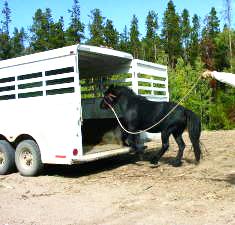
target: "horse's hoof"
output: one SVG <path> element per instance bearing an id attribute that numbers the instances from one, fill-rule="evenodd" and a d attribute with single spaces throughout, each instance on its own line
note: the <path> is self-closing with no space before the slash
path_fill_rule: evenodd
<path id="1" fill-rule="evenodd" d="M 152 158 L 150 162 L 152 163 L 150 164 L 157 165 L 158 163 L 158 159 L 156 158 Z"/>
<path id="2" fill-rule="evenodd" d="M 129 150 L 129 153 L 132 154 L 136 154 L 136 150 L 135 149 L 131 147 Z"/>
<path id="3" fill-rule="evenodd" d="M 138 159 L 141 161 L 143 161 L 144 157 L 143 153 L 138 153 L 137 156 L 138 154 Z"/>
<path id="4" fill-rule="evenodd" d="M 175 167 L 180 167 L 182 165 L 182 161 L 178 160 L 174 160 L 173 162 L 172 160 L 172 166 Z"/>

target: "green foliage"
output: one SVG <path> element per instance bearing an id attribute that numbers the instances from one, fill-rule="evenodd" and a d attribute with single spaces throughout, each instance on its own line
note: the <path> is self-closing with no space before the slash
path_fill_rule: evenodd
<path id="1" fill-rule="evenodd" d="M 1 32 L 0 33 L 0 60 L 2 60 L 7 59 L 12 57 L 12 49 L 9 35 L 7 33 Z"/>
<path id="2" fill-rule="evenodd" d="M 135 58 L 139 58 L 140 43 L 139 36 L 140 34 L 138 28 L 138 20 L 136 16 L 137 15 L 133 15 L 131 23 L 130 34 L 130 43 L 131 51 L 133 55 Z"/>
<path id="3" fill-rule="evenodd" d="M 26 35 L 27 36 L 24 30 L 24 28 L 21 28 L 20 32 L 17 28 L 15 28 L 13 33 L 13 37 L 11 39 L 12 53 L 13 57 L 21 56 L 24 55 L 25 51 L 25 47 L 24 43 L 26 39 Z"/>
<path id="4" fill-rule="evenodd" d="M 51 11 L 48 7 L 44 12 L 40 9 L 37 10 L 33 18 L 33 24 L 30 29 L 32 35 L 31 38 L 30 48 L 31 52 L 36 52 L 43 51 L 51 49 L 53 49 L 65 46 L 66 42 L 65 41 L 65 33 L 63 28 L 64 26 L 64 22 L 62 17 L 60 18 L 58 22 L 54 22 L 53 19 Z"/>
<path id="5" fill-rule="evenodd" d="M 219 33 L 219 20 L 217 16 L 217 13 L 214 7 L 212 7 L 210 12 L 208 16 L 206 17 L 205 21 L 206 25 L 203 29 L 202 34 L 202 50 L 201 48 L 202 54 L 202 58 L 205 64 L 206 64 L 206 68 L 209 68 L 210 70 L 214 70 L 216 69 L 215 64 L 215 58 L 216 46 L 215 39 Z"/>
<path id="6" fill-rule="evenodd" d="M 235 93 L 234 89 L 230 88 L 227 91 L 227 93 L 223 91 L 219 90 L 216 97 L 215 101 L 210 105 L 209 112 L 210 116 L 209 120 L 208 129 L 218 130 L 219 129 L 231 129 L 235 128 Z"/>
<path id="7" fill-rule="evenodd" d="M 180 18 L 178 14 L 176 13 L 175 9 L 175 5 L 174 5 L 172 0 L 170 0 L 167 7 L 166 11 L 165 11 L 163 20 L 162 39 L 163 43 L 165 52 L 168 54 L 170 68 L 174 68 L 177 62 L 177 60 L 182 54 L 181 36 L 180 23 Z"/>
<path id="8" fill-rule="evenodd" d="M 7 0 L 3 0 L 1 13 L 0 40 L 0 60 L 23 55 L 27 53 L 38 52 L 84 42 L 92 45 L 109 47 L 131 53 L 134 57 L 161 64 L 168 65 L 170 98 L 173 101 L 178 102 L 187 92 L 204 70 L 208 69 L 222 71 L 227 71 L 235 73 L 235 31 L 231 27 L 231 21 L 227 18 L 228 23 L 221 32 L 221 24 L 214 7 L 211 8 L 201 26 L 199 18 L 195 13 L 191 19 L 187 8 L 177 14 L 173 0 L 169 0 L 168 4 L 161 22 L 156 12 L 152 10 L 148 12 L 145 22 L 146 26 L 146 35 L 140 34 L 137 16 L 133 15 L 130 27 L 125 26 L 123 31 L 120 35 L 112 21 L 103 17 L 100 9 L 95 9 L 90 12 L 90 22 L 88 26 L 89 34 L 89 38 L 84 35 L 85 27 L 80 18 L 80 7 L 79 0 L 73 0 L 73 5 L 69 11 L 70 17 L 70 21 L 67 28 L 64 27 L 64 21 L 62 16 L 57 22 L 53 18 L 51 9 L 38 9 L 33 16 L 33 20 L 28 35 L 23 28 L 15 28 L 13 32 L 9 32 L 11 20 L 11 10 Z M 209 129 L 229 129 L 235 127 L 235 88 L 231 88 L 218 82 L 215 89 L 212 90 L 208 81 L 200 81 L 195 89 L 183 104 L 184 105 L 194 111 L 200 116 L 204 128 Z M 91 83 L 96 79 L 107 79 L 105 78 L 91 78 Z M 85 80 L 83 82 L 83 88 L 87 88 Z M 94 90 L 94 96 L 101 95 Z M 159 31 L 159 24 L 163 25 Z M 119 79 L 123 76 L 117 75 Z"/>
<path id="9" fill-rule="evenodd" d="M 142 41 L 142 47 L 143 51 L 142 56 L 143 54 L 143 59 L 148 61 L 155 62 L 156 62 L 158 57 L 157 56 L 160 49 L 161 48 L 160 39 L 157 34 L 157 31 L 159 27 L 158 24 L 158 18 L 156 13 L 152 10 L 153 11 L 149 11 L 146 20 L 146 36 Z"/>
<path id="10" fill-rule="evenodd" d="M 120 38 L 119 49 L 123 51 L 130 52 L 130 43 L 128 33 L 127 26 L 125 26 L 123 31 L 124 32 L 120 34 Z"/>
<path id="11" fill-rule="evenodd" d="M 33 24 L 30 29 L 30 30 L 32 34 L 30 46 L 32 50 L 32 52 L 36 52 L 48 50 L 50 49 L 49 46 L 49 40 L 50 30 L 52 19 L 51 10 L 47 8 L 45 12 L 44 12 L 40 9 L 37 10 L 33 18 Z"/>
<path id="12" fill-rule="evenodd" d="M 7 34 L 8 36 L 9 34 L 9 25 L 11 21 L 11 11 L 8 5 L 8 1 L 6 0 L 4 2 L 3 10 L 2 8 L 2 14 L 4 19 L 1 21 L 2 25 L 2 32 Z"/>
<path id="13" fill-rule="evenodd" d="M 175 69 L 170 70 L 169 75 L 169 87 L 175 87 L 170 89 L 170 100 L 173 101 L 178 102 L 187 94 L 189 90 L 194 84 L 197 80 L 201 73 L 203 69 L 202 70 L 203 65 L 200 60 L 197 60 L 194 70 L 190 65 L 185 63 L 183 59 L 179 59 Z M 201 119 L 204 128 L 206 128 L 209 115 L 208 109 L 209 105 L 209 101 L 211 93 L 211 91 L 206 83 L 200 80 L 196 87 L 182 104 L 183 105 L 188 108 L 195 112 Z"/>
<path id="14" fill-rule="evenodd" d="M 211 98 L 212 94 L 212 90 L 209 85 L 208 81 L 201 80 L 193 91 L 188 97 L 182 104 L 186 107 L 197 113 L 198 116 L 200 116 L 202 123 L 204 129 L 230 129 L 235 128 L 235 92 L 234 88 L 227 88 L 225 92 L 221 90 L 217 90 L 215 98 Z M 169 74 L 170 100 L 173 101 L 178 102 L 187 94 L 189 90 L 194 84 L 202 72 L 203 70 L 203 65 L 200 60 L 197 60 L 194 69 L 189 64 L 185 64 L 184 59 L 179 59 L 175 69 L 170 69 Z"/>
<path id="15" fill-rule="evenodd" d="M 90 37 L 89 41 L 88 39 L 88 44 L 99 46 L 103 46 L 105 45 L 104 34 L 104 17 L 102 17 L 101 11 L 98 9 L 94 9 L 91 11 L 91 15 L 89 16 L 92 21 L 89 25 Z"/>
<path id="16" fill-rule="evenodd" d="M 190 35 L 189 52 L 189 61 L 192 66 L 195 66 L 196 60 L 198 57 L 200 53 L 199 50 L 200 50 L 199 37 L 199 32 L 200 28 L 199 17 L 195 14 L 192 19 L 192 26 Z"/>
<path id="17" fill-rule="evenodd" d="M 182 18 L 180 26 L 181 26 L 181 35 L 183 47 L 183 57 L 186 63 L 187 62 L 188 64 L 189 60 L 189 50 L 190 36 L 191 28 L 190 26 L 189 13 L 187 9 L 184 9 L 182 14 Z"/>
<path id="18" fill-rule="evenodd" d="M 119 34 L 115 28 L 114 29 L 113 22 L 111 20 L 107 19 L 104 29 L 104 34 L 105 46 L 110 47 L 116 49 L 118 48 L 119 36 Z"/>
<path id="19" fill-rule="evenodd" d="M 69 26 L 66 31 L 66 35 L 65 33 L 67 45 L 71 45 L 79 43 L 85 38 L 84 35 L 84 31 L 85 25 L 81 22 L 80 17 L 80 5 L 78 0 L 74 0 L 73 2 L 72 10 L 69 10 L 70 16 L 70 22 Z"/>

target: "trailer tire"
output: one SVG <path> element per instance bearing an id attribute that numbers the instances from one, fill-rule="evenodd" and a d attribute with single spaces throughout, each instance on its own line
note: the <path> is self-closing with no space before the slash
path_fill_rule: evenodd
<path id="1" fill-rule="evenodd" d="M 38 175 L 41 171 L 43 167 L 43 162 L 42 164 L 40 150 L 36 142 L 32 140 L 24 140 L 18 144 L 17 149 L 16 147 L 15 160 L 16 166 L 21 175 L 26 176 L 34 176 Z"/>
<path id="2" fill-rule="evenodd" d="M 4 140 L 0 140 L 0 175 L 3 175 L 8 174 L 14 171 L 15 167 L 15 152 L 14 148 L 10 145 L 10 143 Z"/>

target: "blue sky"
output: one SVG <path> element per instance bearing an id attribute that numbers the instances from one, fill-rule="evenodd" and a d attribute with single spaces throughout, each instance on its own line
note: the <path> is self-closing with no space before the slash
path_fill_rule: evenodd
<path id="1" fill-rule="evenodd" d="M 109 19 L 113 20 L 115 26 L 120 33 L 126 24 L 129 30 L 131 18 L 135 13 L 139 21 L 139 29 L 141 34 L 145 35 L 145 20 L 149 10 L 155 10 L 158 14 L 160 24 L 161 23 L 163 14 L 167 6 L 168 0 L 117 0 L 113 1 L 109 0 L 80 0 L 81 12 L 81 19 L 83 23 L 88 24 L 90 11 L 95 8 L 99 8 L 101 11 L 103 16 Z M 52 10 L 53 19 L 57 20 L 60 16 L 64 16 L 65 26 L 67 26 L 69 19 L 68 9 L 70 9 L 73 4 L 73 0 L 7 0 L 12 11 L 11 18 L 12 16 L 12 21 L 10 25 L 11 32 L 15 26 L 18 28 L 23 27 L 27 30 L 32 23 L 32 18 L 37 8 L 44 9 L 48 7 Z M 223 4 L 224 0 L 173 0 L 177 12 L 181 13 L 184 8 L 188 9 L 191 17 L 196 13 L 200 16 L 202 22 L 205 17 L 210 11 L 211 7 L 215 7 L 219 18 L 222 18 Z M 232 0 L 233 4 L 233 13 L 235 10 L 235 0 Z M 235 18 L 233 18 L 232 28 L 235 28 Z M 3 0 L 0 0 L 1 8 L 3 4 Z M 86 34 L 88 37 L 88 33 L 86 30 Z M 222 20 L 221 24 L 223 24 Z"/>

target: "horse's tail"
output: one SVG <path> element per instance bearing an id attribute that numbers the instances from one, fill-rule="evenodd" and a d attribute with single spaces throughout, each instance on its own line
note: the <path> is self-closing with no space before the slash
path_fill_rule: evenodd
<path id="1" fill-rule="evenodd" d="M 187 121 L 187 126 L 190 140 L 191 140 L 193 147 L 195 158 L 197 162 L 199 162 L 201 157 L 201 151 L 200 142 L 201 126 L 201 122 L 199 118 L 195 113 L 190 110 L 186 110 L 185 113 L 186 113 Z"/>

